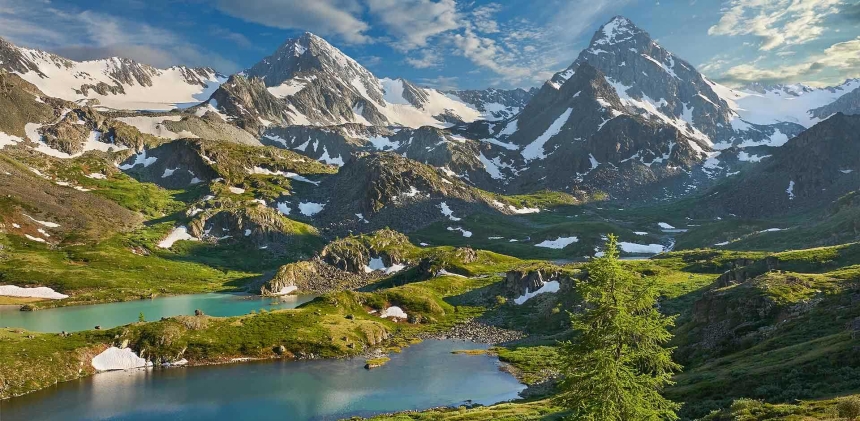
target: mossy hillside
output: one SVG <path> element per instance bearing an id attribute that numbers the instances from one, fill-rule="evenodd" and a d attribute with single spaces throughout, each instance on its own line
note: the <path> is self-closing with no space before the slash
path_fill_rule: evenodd
<path id="1" fill-rule="evenodd" d="M 721 274 L 726 271 L 740 267 L 749 269 L 748 271 L 753 277 L 772 269 L 786 270 L 803 273 L 821 273 L 841 269 L 860 264 L 860 242 L 842 245 L 780 252 L 750 251 L 741 251 L 702 249 L 665 253 L 657 256 L 653 259 L 658 265 L 694 273 L 706 273 Z"/>
<path id="2" fill-rule="evenodd" d="M 115 236 L 95 244 L 72 245 L 56 249 L 15 236 L 0 234 L 0 243 L 3 247 L 0 271 L 5 283 L 23 286 L 48 286 L 71 297 L 63 300 L 42 301 L 31 305 L 38 308 L 135 299 L 167 294 L 196 293 L 238 289 L 257 274 L 233 270 L 221 270 L 185 259 L 175 257 L 160 251 L 148 252 L 151 242 L 156 240 L 151 231 L 145 230 L 139 233 Z"/>
<path id="3" fill-rule="evenodd" d="M 185 243 L 171 248 L 178 251 L 184 250 L 184 254 L 195 255 L 194 251 L 229 246 L 243 246 L 256 253 L 277 255 L 284 262 L 307 259 L 323 248 L 324 242 L 315 227 L 289 218 L 276 210 L 254 201 L 219 196 L 204 203 L 195 203 L 195 210 L 189 218 L 186 224 L 192 237 L 208 239 L 205 243 L 195 244 Z M 236 264 L 241 264 L 241 255 L 228 259 Z M 220 266 L 216 260 L 211 263 L 216 266 Z M 270 267 L 265 270 L 274 269 Z"/>
<path id="4" fill-rule="evenodd" d="M 25 234 L 42 238 L 52 244 L 87 242 L 97 241 L 118 232 L 125 232 L 139 227 L 143 220 L 141 216 L 109 200 L 63 185 L 64 180 L 58 179 L 34 166 L 23 163 L 16 158 L 9 157 L 4 150 L 0 155 L 0 171 L 7 175 L 0 183 L 0 210 L 8 232 L 23 236 Z M 34 220 L 49 222 L 56 225 L 47 226 Z M 16 151 L 26 154 L 28 151 Z"/>
<path id="5" fill-rule="evenodd" d="M 131 151 L 123 151 L 115 153 L 108 153 L 97 151 L 90 151 L 79 157 L 68 159 L 58 159 L 30 150 L 4 150 L 4 154 L 8 154 L 10 158 L 3 158 L 11 165 L 15 165 L 25 173 L 32 174 L 34 168 L 55 183 L 60 182 L 88 190 L 76 198 L 86 207 L 88 196 L 93 195 L 107 199 L 129 210 L 141 213 L 148 219 L 161 217 L 182 210 L 197 196 L 202 195 L 205 191 L 203 186 L 194 186 L 181 190 L 167 190 L 150 183 L 141 183 L 126 175 L 116 168 L 114 163 L 123 159 Z M 66 190 L 59 189 L 57 194 L 72 188 L 67 186 Z"/>
<path id="6" fill-rule="evenodd" d="M 684 412 L 690 416 L 701 416 L 711 409 L 727 405 L 732 398 L 747 397 L 776 402 L 789 402 L 795 399 L 817 398 L 859 389 L 860 360 L 855 354 L 856 342 L 849 329 L 860 315 L 860 309 L 851 302 L 857 291 L 856 281 L 836 278 L 830 274 L 802 274 L 787 272 L 768 272 L 742 284 L 714 289 L 695 303 L 695 316 L 676 329 L 677 358 L 687 367 L 677 378 L 677 385 L 667 391 L 672 397 L 689 402 Z"/>
<path id="7" fill-rule="evenodd" d="M 259 167 L 275 172 L 292 172 L 313 178 L 314 175 L 335 174 L 338 168 L 321 163 L 291 151 L 269 146 L 254 146 L 216 140 L 190 140 L 192 146 L 202 156 L 206 156 L 211 163 L 214 170 L 230 184 L 241 184 L 246 178 L 261 176 L 248 173 L 255 167 Z"/>
<path id="8" fill-rule="evenodd" d="M 24 128 L 30 122 L 42 123 L 50 121 L 56 117 L 55 108 L 62 107 L 64 101 L 52 100 L 39 102 L 35 99 L 44 96 L 35 86 L 25 81 L 17 75 L 4 71 L 0 71 L 0 110 L 4 110 L 0 115 L 0 132 L 26 139 L 26 134 Z"/>
<path id="9" fill-rule="evenodd" d="M 367 234 L 362 234 L 336 239 L 326 246 L 321 255 L 326 261 L 344 270 L 355 271 L 362 271 L 362 265 L 366 265 L 371 258 L 383 258 L 383 263 L 388 265 L 396 263 L 415 263 L 425 252 L 413 245 L 405 235 L 390 229 L 383 229 Z"/>
<path id="10" fill-rule="evenodd" d="M 520 195 L 504 195 L 485 191 L 481 191 L 488 202 L 495 201 L 507 206 L 510 206 L 516 209 L 540 209 L 544 210 L 567 206 L 582 204 L 582 200 L 570 194 L 563 192 L 545 190 L 533 193 Z"/>
<path id="11" fill-rule="evenodd" d="M 480 421 L 487 420 L 510 421 L 547 421 L 562 420 L 567 414 L 564 410 L 555 406 L 548 400 L 542 400 L 533 402 L 519 403 L 505 403 L 486 407 L 480 406 L 472 408 L 463 407 L 455 408 L 441 408 L 418 412 L 408 412 L 376 416 L 369 419 L 376 421 L 428 421 L 432 420 L 457 421 Z"/>
<path id="12" fill-rule="evenodd" d="M 57 383 L 89 375 L 95 372 L 90 363 L 91 359 L 100 352 L 110 340 L 110 334 L 106 331 L 92 331 L 63 337 L 53 334 L 29 332 L 17 329 L 2 328 L 0 332 L 0 393 L 0 399 L 16 396 L 51 386 Z"/>
<path id="13" fill-rule="evenodd" d="M 761 421 L 769 420 L 790 421 L 800 421 L 814 419 L 821 419 L 836 420 L 849 419 L 857 414 L 856 410 L 860 407 L 860 395 L 849 395 L 837 398 L 816 400 L 806 400 L 795 403 L 772 404 L 753 399 L 737 399 L 727 408 L 715 411 L 702 418 L 703 421 L 732 421 L 736 420 Z"/>
<path id="14" fill-rule="evenodd" d="M 557 377 L 561 369 L 557 346 L 537 345 L 539 346 L 524 346 L 496 347 L 492 348 L 492 352 L 496 354 L 502 362 L 509 364 L 513 367 L 512 374 L 516 376 L 522 383 L 529 385 L 535 385 Z"/>
<path id="15" fill-rule="evenodd" d="M 469 246 L 527 259 L 582 259 L 595 253 L 595 248 L 602 247 L 604 236 L 611 233 L 617 235 L 623 241 L 642 244 L 662 243 L 661 237 L 655 234 L 642 236 L 636 235 L 632 229 L 580 211 L 561 215 L 550 215 L 552 211 L 514 217 L 491 213 L 479 213 L 466 216 L 460 221 L 441 221 L 408 235 L 414 243 L 427 243 L 433 245 Z M 547 240 L 555 240 L 561 237 L 577 237 L 577 241 L 561 249 L 539 247 L 535 245 Z M 471 236 L 467 237 L 457 230 L 447 230 L 450 228 L 461 228 L 470 232 Z"/>

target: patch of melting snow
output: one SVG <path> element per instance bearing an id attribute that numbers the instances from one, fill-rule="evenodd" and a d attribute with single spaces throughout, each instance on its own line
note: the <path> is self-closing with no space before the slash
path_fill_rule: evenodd
<path id="1" fill-rule="evenodd" d="M 145 359 L 141 358 L 129 348 L 124 348 L 110 347 L 92 359 L 91 363 L 94 368 L 99 371 L 120 370 L 124 370 L 152 366 L 152 362 L 147 362 Z"/>
<path id="2" fill-rule="evenodd" d="M 22 297 L 31 298 L 62 299 L 68 298 L 68 295 L 59 293 L 48 287 L 20 287 L 12 285 L 0 285 L 0 296 Z"/>
<path id="3" fill-rule="evenodd" d="M 257 166 L 253 168 L 246 171 L 251 174 L 275 175 L 280 176 L 316 185 L 319 185 L 320 181 L 314 181 L 296 173 L 285 171 L 274 171 L 264 168 Z"/>
<path id="4" fill-rule="evenodd" d="M 436 276 L 453 276 L 457 277 L 466 278 L 466 276 L 448 271 L 444 269 L 442 269 L 438 271 Z"/>
<path id="5" fill-rule="evenodd" d="M 448 232 L 449 231 L 460 231 L 464 237 L 468 238 L 472 236 L 473 233 L 464 229 L 461 227 L 455 227 L 457 228 L 451 227 L 447 227 Z"/>
<path id="6" fill-rule="evenodd" d="M 494 236 L 490 236 L 492 237 L 488 237 L 488 239 L 493 240 L 497 240 L 504 239 L 504 237 Z"/>
<path id="7" fill-rule="evenodd" d="M 546 240 L 534 246 L 538 247 L 556 249 L 562 249 L 567 246 L 574 243 L 579 242 L 578 237 L 574 236 L 569 237 L 559 237 L 554 240 Z"/>
<path id="8" fill-rule="evenodd" d="M 251 235 L 252 231 L 251 229 L 245 229 L 244 232 L 244 236 L 247 237 Z"/>
<path id="9" fill-rule="evenodd" d="M 278 203 L 277 204 L 277 210 L 282 214 L 286 216 L 290 215 L 291 209 L 287 204 L 288 203 L 280 202 Z"/>
<path id="10" fill-rule="evenodd" d="M 1 131 L 0 132 L 0 149 L 8 145 L 14 145 L 24 140 L 19 137 L 7 134 Z"/>
<path id="11" fill-rule="evenodd" d="M 192 241 L 198 241 L 198 239 L 189 234 L 187 228 L 184 226 L 180 226 L 175 228 L 168 236 L 158 243 L 158 248 L 169 249 L 175 242 L 183 240 Z"/>
<path id="12" fill-rule="evenodd" d="M 381 258 L 377 257 L 378 258 L 371 258 L 368 264 L 364 268 L 365 273 L 368 273 L 379 270 L 384 270 L 387 268 Z"/>
<path id="13" fill-rule="evenodd" d="M 145 168 L 151 165 L 157 161 L 157 157 L 147 157 L 146 149 L 135 155 L 135 159 L 132 163 L 121 165 L 118 168 L 122 170 L 129 170 L 139 165 L 143 165 Z"/>
<path id="14" fill-rule="evenodd" d="M 668 229 L 675 229 L 675 227 L 667 223 L 663 222 L 659 222 L 658 224 L 660 228 L 665 230 Z"/>
<path id="15" fill-rule="evenodd" d="M 406 193 L 403 194 L 407 196 L 408 197 L 414 197 L 419 194 L 420 194 L 420 191 L 415 188 L 414 186 L 410 186 L 410 191 Z"/>
<path id="16" fill-rule="evenodd" d="M 763 230 L 756 232 L 759 233 L 763 233 L 776 232 L 783 231 L 783 229 L 779 228 L 770 228 L 768 229 Z"/>
<path id="17" fill-rule="evenodd" d="M 650 244 L 646 245 L 634 243 L 626 242 L 619 242 L 619 246 L 624 252 L 636 254 L 657 254 L 662 253 L 665 249 L 663 245 L 659 244 Z"/>
<path id="18" fill-rule="evenodd" d="M 37 237 L 32 236 L 28 234 L 25 234 L 25 237 L 28 239 L 32 241 L 43 243 L 47 243 L 47 241 L 45 239 Z"/>
<path id="19" fill-rule="evenodd" d="M 333 157 L 329 156 L 329 154 L 326 148 L 327 147 L 323 147 L 323 153 L 318 160 L 327 164 L 331 165 L 335 165 L 341 168 L 344 164 L 344 161 L 341 156 Z"/>
<path id="20" fill-rule="evenodd" d="M 22 215 L 39 224 L 46 227 L 51 228 L 56 228 L 60 227 L 60 225 L 56 223 L 38 220 L 26 214 L 22 214 Z"/>
<path id="21" fill-rule="evenodd" d="M 385 309 L 380 315 L 381 318 L 390 318 L 407 319 L 408 317 L 406 313 L 399 307 L 393 306 Z"/>
<path id="22" fill-rule="evenodd" d="M 232 193 L 237 194 L 241 194 L 245 193 L 246 190 L 242 188 L 231 186 L 228 188 Z"/>
<path id="23" fill-rule="evenodd" d="M 730 244 L 730 241 L 727 241 L 723 242 L 714 244 L 714 246 L 724 246 Z"/>
<path id="24" fill-rule="evenodd" d="M 92 179 L 96 179 L 103 180 L 107 179 L 107 176 L 101 173 L 91 173 L 85 176 Z"/>
<path id="25" fill-rule="evenodd" d="M 514 299 L 515 304 L 521 305 L 530 299 L 537 295 L 544 293 L 554 293 L 559 291 L 560 287 L 560 283 L 557 281 L 551 281 L 546 283 L 538 289 L 532 292 L 527 291 L 521 296 Z"/>
<path id="26" fill-rule="evenodd" d="M 441 202 L 440 205 L 441 213 L 452 221 L 459 221 L 462 219 L 457 217 L 453 216 L 453 211 L 449 208 L 446 202 Z"/>
<path id="27" fill-rule="evenodd" d="M 635 231 L 634 233 L 635 235 L 644 236 L 650 234 L 647 232 Z"/>
<path id="28" fill-rule="evenodd" d="M 325 205 L 326 204 L 322 204 L 313 202 L 302 202 L 298 205 L 300 213 L 304 215 L 309 217 L 314 215 L 322 211 Z"/>
<path id="29" fill-rule="evenodd" d="M 570 108 L 560 115 L 547 129 L 544 133 L 524 148 L 520 153 L 527 162 L 535 159 L 542 159 L 546 157 L 544 147 L 547 142 L 553 137 L 559 134 L 564 125 L 568 120 L 573 112 L 573 108 Z"/>
<path id="30" fill-rule="evenodd" d="M 288 295 L 293 292 L 298 290 L 298 287 L 293 285 L 288 285 L 290 286 L 285 286 L 281 288 L 282 289 L 273 295 Z"/>
<path id="31" fill-rule="evenodd" d="M 789 199 L 790 200 L 794 200 L 795 196 L 794 192 L 795 182 L 791 180 L 787 189 L 786 190 L 787 195 L 788 193 Z"/>

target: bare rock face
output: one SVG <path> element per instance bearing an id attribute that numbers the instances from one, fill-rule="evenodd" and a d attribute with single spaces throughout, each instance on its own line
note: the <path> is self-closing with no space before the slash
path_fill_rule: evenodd
<path id="1" fill-rule="evenodd" d="M 189 231 L 192 236 L 206 240 L 217 241 L 229 239 L 247 241 L 257 249 L 264 249 L 268 252 L 277 255 L 286 255 L 292 253 L 293 249 L 297 247 L 307 240 L 306 235 L 295 232 L 289 220 L 287 220 L 274 209 L 255 204 L 245 205 L 208 209 L 195 216 L 189 225 Z M 306 258 L 311 256 L 295 256 L 301 258 Z"/>
<path id="2" fill-rule="evenodd" d="M 804 132 L 773 152 L 773 156 L 732 182 L 718 188 L 704 200 L 699 202 L 703 212 L 721 211 L 747 217 L 773 216 L 817 207 L 824 203 L 830 203 L 860 187 L 860 148 L 856 148 L 856 134 L 860 129 L 860 116 L 837 114 Z"/>
<path id="3" fill-rule="evenodd" d="M 293 123 L 293 119 L 286 103 L 282 100 L 269 93 L 263 81 L 258 78 L 247 78 L 242 75 L 233 75 L 214 92 L 209 101 L 211 105 L 234 117 L 232 123 L 252 133 L 257 134 L 265 127 L 267 121 L 282 125 L 287 125 Z"/>
<path id="4" fill-rule="evenodd" d="M 543 287 L 548 282 L 560 282 L 561 284 L 570 286 L 573 282 L 571 278 L 551 268 L 539 268 L 541 269 L 512 270 L 507 272 L 505 282 L 505 290 L 508 296 L 515 297 L 522 296 L 523 294 L 536 291 Z"/>
<path id="5" fill-rule="evenodd" d="M 397 264 L 406 264 L 410 263 L 407 259 L 405 249 L 411 246 L 408 239 L 401 233 L 391 230 L 381 230 L 371 236 L 351 237 L 335 241 L 326 246 L 320 254 L 321 260 L 340 270 L 356 274 L 366 274 L 365 268 L 371 260 L 377 258 L 382 260 L 383 264 L 387 267 Z"/>
<path id="6" fill-rule="evenodd" d="M 379 278 L 377 273 L 353 273 L 339 269 L 317 258 L 306 261 L 297 262 L 282 266 L 274 277 L 263 284 L 260 289 L 261 295 L 275 295 L 287 287 L 296 287 L 298 291 L 321 293 L 356 289 L 365 286 Z"/>
<path id="7" fill-rule="evenodd" d="M 84 124 L 78 124 L 79 117 L 76 113 L 70 112 L 60 121 L 56 124 L 42 128 L 43 141 L 49 146 L 53 148 L 69 154 L 76 154 L 83 151 L 83 146 L 91 132 L 91 128 Z"/>
<path id="8" fill-rule="evenodd" d="M 120 168 L 129 175 L 143 182 L 151 182 L 168 189 L 183 188 L 217 178 L 217 173 L 201 156 L 198 143 L 194 140 L 185 139 L 167 143 L 131 156 L 120 164 Z M 147 165 L 146 158 L 153 161 Z"/>
<path id="9" fill-rule="evenodd" d="M 855 115 L 860 114 L 860 88 L 857 88 L 852 91 L 840 97 L 832 103 L 822 107 L 810 111 L 810 114 L 821 119 L 825 119 L 837 113 L 842 113 L 848 115 Z"/>
<path id="10" fill-rule="evenodd" d="M 537 88 L 533 88 L 526 90 L 519 88 L 508 90 L 490 88 L 483 90 L 471 90 L 449 91 L 448 93 L 455 96 L 461 100 L 474 106 L 478 110 L 484 113 L 485 118 L 490 121 L 497 121 L 509 119 L 519 113 L 531 99 L 538 90 Z"/>
<path id="11" fill-rule="evenodd" d="M 477 189 L 472 188 L 456 178 L 444 175 L 434 168 L 392 153 L 361 154 L 341 168 L 338 173 L 322 182 L 319 191 L 324 191 L 329 201 L 324 210 L 315 216 L 315 220 L 335 235 L 342 235 L 354 229 L 366 232 L 389 227 L 401 232 L 409 232 L 446 218 L 440 209 L 443 201 L 457 215 L 487 210 L 490 206 Z"/>

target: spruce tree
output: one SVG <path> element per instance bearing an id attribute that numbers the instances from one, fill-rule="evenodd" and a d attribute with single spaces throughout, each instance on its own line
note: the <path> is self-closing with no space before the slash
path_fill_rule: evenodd
<path id="1" fill-rule="evenodd" d="M 584 301 L 583 311 L 571 315 L 573 328 L 580 333 L 573 340 L 561 344 L 564 379 L 561 383 L 557 403 L 571 411 L 572 419 L 601 421 L 610 420 L 626 421 L 678 419 L 676 412 L 681 406 L 661 396 L 662 387 L 672 384 L 671 376 L 682 367 L 671 360 L 672 348 L 665 347 L 672 337 L 668 330 L 674 323 L 674 318 L 661 315 L 656 307 L 658 292 L 652 280 L 640 277 L 620 265 L 617 237 L 610 235 L 602 257 L 596 258 L 586 265 L 588 276 L 578 287 Z"/>

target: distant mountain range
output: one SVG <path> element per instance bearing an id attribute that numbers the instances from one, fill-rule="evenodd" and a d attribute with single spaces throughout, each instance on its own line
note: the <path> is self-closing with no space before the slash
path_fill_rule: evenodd
<path id="1" fill-rule="evenodd" d="M 147 147 L 140 140 L 124 143 L 119 124 L 135 127 L 142 135 L 161 139 L 206 138 L 285 148 L 331 165 L 343 166 L 365 153 L 390 152 L 437 169 L 444 176 L 487 191 L 510 194 L 528 193 L 546 189 L 579 194 L 607 193 L 612 198 L 625 201 L 671 200 L 706 190 L 727 177 L 774 160 L 789 140 L 836 114 L 860 113 L 860 80 L 847 80 L 842 86 L 820 89 L 802 85 L 750 86 L 737 90 L 722 86 L 698 72 L 694 66 L 662 47 L 630 20 L 619 15 L 602 26 L 572 64 L 538 88 L 505 90 L 495 89 L 442 92 L 399 78 L 380 78 L 323 39 L 309 33 L 283 43 L 277 50 L 246 70 L 228 77 L 208 68 L 176 67 L 161 69 L 119 58 L 79 62 L 0 41 L 0 68 L 33 85 L 33 108 L 54 109 L 54 119 L 24 119 L 0 128 L 16 140 L 26 138 L 40 144 L 36 150 L 55 151 L 57 156 L 71 156 L 93 149 Z M 79 113 L 67 118 L 69 108 L 85 106 L 97 111 L 120 112 L 112 126 L 93 124 L 85 130 L 73 130 Z M 42 106 L 49 97 L 70 103 Z M 171 112 L 161 116 L 147 111 Z M 62 138 L 73 131 L 72 141 Z"/>

